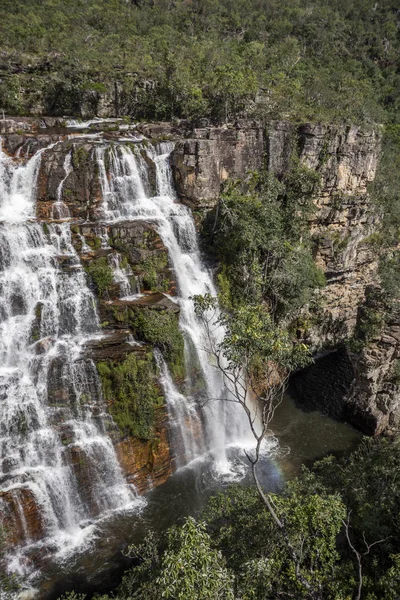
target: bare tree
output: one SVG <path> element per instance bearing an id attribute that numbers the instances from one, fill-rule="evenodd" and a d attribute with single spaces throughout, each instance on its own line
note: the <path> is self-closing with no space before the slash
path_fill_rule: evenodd
<path id="1" fill-rule="evenodd" d="M 390 536 L 373 542 L 369 544 L 365 538 L 365 534 L 363 531 L 363 542 L 365 546 L 365 550 L 363 552 L 359 552 L 355 547 L 351 539 L 350 534 L 350 520 L 351 512 L 350 510 L 347 517 L 347 521 L 342 521 L 345 528 L 346 536 L 347 541 L 350 548 L 356 558 L 358 570 L 358 585 L 357 594 L 354 600 L 361 600 L 361 596 L 363 583 L 363 558 L 368 555 L 372 547 L 376 545 L 384 542 L 390 538 Z"/>
<path id="2" fill-rule="evenodd" d="M 322 600 L 320 589 L 316 591 L 301 571 L 302 556 L 292 544 L 284 521 L 277 513 L 270 494 L 264 491 L 258 473 L 258 469 L 263 441 L 267 435 L 277 407 L 281 404 L 292 370 L 303 366 L 309 362 L 308 349 L 302 344 L 294 345 L 288 337 L 286 331 L 277 327 L 273 322 L 266 307 L 251 308 L 249 313 L 221 315 L 214 297 L 207 296 L 194 298 L 196 313 L 203 323 L 207 341 L 206 349 L 222 375 L 227 393 L 226 397 L 216 399 L 239 404 L 245 412 L 255 441 L 254 453 L 245 452 L 251 466 L 252 474 L 258 494 L 271 516 L 282 537 L 295 568 L 296 577 L 313 600 Z M 223 340 L 219 334 L 221 327 L 225 328 Z"/>

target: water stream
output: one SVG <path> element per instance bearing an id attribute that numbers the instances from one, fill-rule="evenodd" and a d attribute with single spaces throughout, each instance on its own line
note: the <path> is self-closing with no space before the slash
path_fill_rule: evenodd
<path id="1" fill-rule="evenodd" d="M 221 475 L 232 475 L 233 463 L 227 458 L 227 449 L 232 446 L 252 448 L 254 444 L 244 412 L 237 404 L 220 401 L 228 394 L 219 371 L 212 363 L 208 350 L 209 344 L 203 326 L 195 315 L 192 295 L 216 294 L 212 278 L 201 258 L 194 221 L 190 209 L 176 201 L 169 162 L 169 156 L 173 148 L 173 142 L 164 142 L 155 146 L 138 144 L 133 148 L 127 145 L 113 146 L 102 145 L 96 150 L 103 194 L 105 218 L 110 221 L 131 220 L 140 219 L 153 222 L 166 248 L 177 280 L 180 311 L 180 325 L 185 337 L 185 348 L 188 379 L 188 395 L 186 402 L 188 406 L 178 412 L 177 406 L 184 406 L 184 400 L 178 401 L 178 394 L 165 382 L 164 389 L 171 416 L 174 415 L 174 428 L 181 428 L 178 437 L 188 449 L 187 460 L 197 459 L 209 452 L 213 455 L 216 472 Z M 199 367 L 203 381 L 203 395 L 202 426 L 199 425 L 199 419 L 191 397 L 190 374 L 194 365 Z M 187 429 L 197 432 L 196 442 L 188 442 Z M 166 371 L 167 367 L 164 363 L 161 368 L 163 381 L 167 382 L 171 379 Z M 151 190 L 151 162 L 154 167 L 155 189 Z M 216 329 L 213 333 L 217 341 L 223 337 L 223 329 Z M 105 168 L 108 161 L 109 169 Z"/>

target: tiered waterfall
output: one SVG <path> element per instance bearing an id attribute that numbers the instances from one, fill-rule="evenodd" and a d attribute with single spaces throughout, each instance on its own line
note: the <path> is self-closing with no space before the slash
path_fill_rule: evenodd
<path id="1" fill-rule="evenodd" d="M 71 239 L 71 218 L 62 198 L 63 185 L 71 171 L 71 156 L 67 152 L 64 162 L 65 176 L 59 184 L 49 223 L 40 223 L 36 218 L 36 193 L 39 165 L 47 150 L 40 150 L 29 159 L 13 159 L 1 152 L 0 165 L 0 507 L 14 506 L 24 549 L 35 543 L 59 553 L 71 548 L 90 528 L 94 520 L 117 510 L 131 509 L 141 505 L 135 487 L 126 483 L 108 433 L 111 418 L 107 411 L 95 364 L 83 351 L 85 340 L 102 336 L 94 295 Z M 251 444 L 246 420 L 239 406 L 218 401 L 227 396 L 220 374 L 209 359 L 205 334 L 195 314 L 191 297 L 198 294 L 216 294 L 210 273 L 201 258 L 193 218 L 189 209 L 176 200 L 169 163 L 173 143 L 149 144 L 114 144 L 101 139 L 94 141 L 91 160 L 97 161 L 102 200 L 99 230 L 107 224 L 141 220 L 153 225 L 168 251 L 169 260 L 177 281 L 177 295 L 170 299 L 180 307 L 180 327 L 185 338 L 186 383 L 178 388 L 160 351 L 156 349 L 155 356 L 169 416 L 171 446 L 176 448 L 178 468 L 206 456 L 214 461 L 215 473 L 229 473 L 230 467 L 226 449 L 233 445 Z M 129 270 L 114 252 L 108 259 L 122 298 L 136 298 L 143 290 L 133 284 Z M 199 408 L 190 374 L 194 370 L 202 383 L 201 399 L 207 401 L 203 409 Z M 38 512 L 39 521 L 34 532 L 26 520 L 26 506 L 29 502 Z M 79 464 L 83 459 L 89 467 L 90 481 L 80 481 Z M 23 570 L 23 550 L 17 556 Z M 89 250 L 82 237 L 82 251 Z M 102 245 L 107 248 L 107 237 L 103 235 Z"/>

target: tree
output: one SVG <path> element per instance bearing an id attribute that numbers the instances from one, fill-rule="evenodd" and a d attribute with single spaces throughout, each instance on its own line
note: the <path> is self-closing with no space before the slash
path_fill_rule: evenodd
<path id="1" fill-rule="evenodd" d="M 320 176 L 309 169 L 297 164 L 297 159 L 293 157 L 291 167 L 281 182 L 269 173 L 250 173 L 246 181 L 229 182 L 221 196 L 214 215 L 209 217 L 204 228 L 204 238 L 221 265 L 219 281 L 224 289 L 223 306 L 228 308 L 233 304 L 257 304 L 261 302 L 267 303 L 273 320 L 294 318 L 299 309 L 309 302 L 315 289 L 324 285 L 324 276 L 314 263 L 312 256 L 308 222 L 314 207 L 312 200 L 318 188 Z"/>
<path id="2" fill-rule="evenodd" d="M 130 547 L 127 555 L 140 560 L 140 564 L 129 571 L 125 575 L 118 594 L 118 599 L 155 600 L 169 599 L 174 600 L 234 600 L 233 589 L 233 579 L 225 566 L 221 552 L 212 548 L 211 539 L 206 530 L 205 523 L 198 523 L 192 518 L 187 518 L 182 527 L 172 527 L 167 533 L 167 545 L 165 551 L 161 554 L 155 538 L 153 534 L 149 534 L 144 543 L 137 547 Z"/>
<path id="3" fill-rule="evenodd" d="M 310 594 L 297 577 L 293 560 L 289 556 L 285 542 L 255 489 L 236 485 L 226 492 L 211 498 L 203 514 L 212 538 L 227 559 L 227 565 L 235 571 L 237 594 L 241 599 L 262 600 L 279 597 L 288 598 L 309 598 Z M 316 493 L 314 481 L 310 481 L 307 493 L 295 479 L 280 495 L 271 494 L 271 500 L 278 510 L 299 557 L 299 568 L 311 586 L 326 600 L 340 597 L 339 590 L 345 592 L 347 583 L 341 578 L 342 567 L 336 541 L 347 510 L 338 494 Z"/>
<path id="4" fill-rule="evenodd" d="M 276 527 L 284 541 L 286 549 L 294 565 L 294 576 L 312 598 L 321 598 L 319 591 L 313 587 L 301 568 L 301 553 L 294 545 L 285 522 L 270 495 L 263 490 L 258 474 L 257 468 L 260 458 L 262 445 L 277 407 L 281 403 L 291 370 L 303 367 L 309 362 L 308 348 L 303 344 L 293 344 L 286 330 L 275 325 L 266 306 L 241 306 L 228 313 L 220 314 L 217 307 L 217 299 L 210 295 L 194 297 L 196 314 L 202 320 L 207 336 L 208 344 L 207 348 L 222 374 L 227 392 L 226 397 L 212 400 L 223 400 L 240 404 L 246 414 L 255 442 L 255 453 L 245 452 L 251 465 L 252 473 L 258 494 L 269 512 Z M 214 334 L 215 329 L 222 326 L 225 334 L 222 341 L 218 341 Z"/>

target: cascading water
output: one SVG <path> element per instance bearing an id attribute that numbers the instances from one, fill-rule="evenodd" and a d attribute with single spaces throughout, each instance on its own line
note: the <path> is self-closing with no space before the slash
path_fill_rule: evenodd
<path id="1" fill-rule="evenodd" d="M 0 515 L 7 516 L 10 504 L 14 506 L 24 545 L 9 562 L 14 570 L 24 571 L 24 557 L 33 543 L 61 554 L 77 544 L 89 529 L 88 523 L 108 511 L 130 506 L 137 502 L 135 490 L 125 482 L 110 439 L 105 433 L 107 416 L 102 399 L 101 388 L 94 363 L 83 356 L 82 345 L 88 336 L 98 335 L 99 329 L 94 298 L 86 283 L 86 276 L 71 242 L 69 223 L 51 224 L 45 228 L 33 220 L 35 209 L 36 181 L 42 150 L 25 164 L 19 164 L 5 155 L 0 149 L 0 456 Z M 36 510 L 41 532 L 37 534 L 27 518 L 23 502 L 28 496 L 32 510 Z M 90 477 L 90 489 L 78 484 L 79 470 L 82 463 Z"/>
<path id="2" fill-rule="evenodd" d="M 159 359 L 162 381 L 170 412 L 176 427 L 180 428 L 180 439 L 186 449 L 186 460 L 190 460 L 208 452 L 212 452 L 217 470 L 222 473 L 229 472 L 230 466 L 227 456 L 227 449 L 230 445 L 251 447 L 255 445 L 250 433 L 247 420 L 239 405 L 219 401 L 227 395 L 221 375 L 211 362 L 207 351 L 208 343 L 204 329 L 195 314 L 191 297 L 195 295 L 216 294 L 210 274 L 201 259 L 194 222 L 189 208 L 176 202 L 169 163 L 169 156 L 173 148 L 173 143 L 161 143 L 157 147 L 137 145 L 134 151 L 130 146 L 121 145 L 117 148 L 103 145 L 96 149 L 104 202 L 104 213 L 107 220 L 140 219 L 154 222 L 158 232 L 167 249 L 177 279 L 180 309 L 180 325 L 185 337 L 186 360 L 189 374 L 191 365 L 195 364 L 199 366 L 205 385 L 204 398 L 208 401 L 202 413 L 204 423 L 201 439 L 197 439 L 195 446 L 187 444 L 187 429 L 193 427 L 198 431 L 198 424 L 190 423 L 193 410 L 184 407 L 183 398 L 173 385 L 166 364 Z M 156 189 L 151 191 L 151 175 L 149 161 L 154 165 Z M 220 329 L 213 334 L 220 337 L 224 334 Z M 187 398 L 186 402 L 192 403 L 192 399 Z M 106 169 L 106 159 L 110 167 Z M 198 420 L 197 414 L 193 417 Z"/>
<path id="3" fill-rule="evenodd" d="M 29 561 L 37 550 L 63 560 L 93 532 L 99 519 L 117 510 L 135 512 L 142 505 L 133 486 L 125 483 L 108 431 L 113 425 L 104 403 L 96 366 L 84 353 L 85 342 L 102 336 L 95 307 L 95 299 L 87 284 L 86 275 L 72 243 L 69 210 L 63 202 L 63 187 L 73 168 L 71 150 L 66 153 L 62 179 L 57 189 L 51 217 L 61 222 L 41 224 L 36 221 L 36 182 L 43 149 L 28 160 L 19 155 L 13 160 L 2 153 L 0 148 L 0 514 L 14 511 L 17 548 L 7 559 L 11 571 L 30 572 Z M 173 445 L 176 449 L 176 463 L 179 468 L 202 458 L 212 458 L 213 473 L 232 475 L 229 446 L 254 446 L 245 415 L 240 406 L 220 401 L 228 393 L 218 369 L 210 362 L 205 331 L 195 315 L 192 296 L 216 293 L 211 276 L 201 259 L 194 222 L 190 210 L 176 201 L 169 162 L 173 144 L 125 143 L 112 144 L 97 137 L 94 143 L 103 200 L 104 222 L 90 225 L 113 272 L 114 283 L 121 298 L 132 300 L 142 292 L 127 261 L 109 245 L 110 223 L 127 220 L 144 220 L 153 224 L 168 251 L 177 282 L 177 298 L 180 308 L 180 326 L 184 335 L 187 379 L 184 390 L 178 389 L 160 352 L 155 350 L 161 383 L 167 403 Z M 80 252 L 88 257 L 93 251 L 77 227 L 73 234 L 81 241 Z M 36 520 L 36 530 L 27 511 L 27 505 Z M 224 332 L 220 329 L 213 334 L 220 340 Z"/>
<path id="4" fill-rule="evenodd" d="M 70 174 L 72 170 L 72 164 L 71 153 L 68 153 L 65 158 L 64 165 L 65 176 L 58 186 L 57 193 L 57 198 L 55 204 L 53 205 L 52 216 L 55 219 L 62 219 L 69 218 L 70 214 L 68 208 L 62 200 L 62 195 L 63 187 L 64 183 Z"/>

